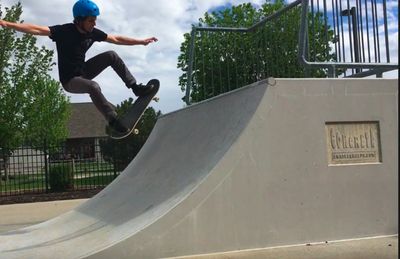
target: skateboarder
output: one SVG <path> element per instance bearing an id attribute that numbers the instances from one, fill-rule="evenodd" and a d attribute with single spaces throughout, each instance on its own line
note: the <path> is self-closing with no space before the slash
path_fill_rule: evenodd
<path id="1" fill-rule="evenodd" d="M 95 41 L 107 41 L 105 42 L 122 45 L 147 45 L 158 40 L 154 37 L 143 39 L 138 39 L 117 35 L 110 35 L 96 28 L 96 20 L 100 13 L 98 6 L 90 0 L 78 0 L 73 7 L 73 23 L 52 26 L 48 27 L 25 23 L 17 23 L 0 20 L 0 26 L 13 29 L 21 32 L 34 35 L 49 36 L 56 44 L 58 56 L 58 63 L 59 75 L 62 86 L 67 92 L 74 93 L 88 93 L 96 107 L 103 115 L 109 123 L 110 127 L 119 132 L 127 132 L 128 130 L 119 120 L 113 106 L 105 98 L 98 83 L 92 80 L 94 78 L 107 67 L 111 66 L 128 88 L 132 89 L 133 93 L 137 96 L 143 96 L 152 91 L 152 85 L 147 85 L 139 84 L 116 52 L 112 51 L 105 52 L 85 61 L 85 54 Z"/>

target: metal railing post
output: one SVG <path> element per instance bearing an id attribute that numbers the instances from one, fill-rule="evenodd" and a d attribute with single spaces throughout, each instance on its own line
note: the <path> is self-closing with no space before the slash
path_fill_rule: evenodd
<path id="1" fill-rule="evenodd" d="M 45 192 L 48 193 L 50 189 L 49 186 L 49 171 L 48 154 L 48 148 L 46 138 L 44 141 L 44 153 L 45 171 Z"/>
<path id="2" fill-rule="evenodd" d="M 302 8 L 301 9 L 301 17 L 299 33 L 299 55 L 298 57 L 300 64 L 305 65 L 307 64 L 306 57 L 305 59 L 306 53 L 306 48 L 307 40 L 306 42 L 307 36 L 306 38 L 307 30 L 307 26 L 308 18 L 307 20 L 308 10 L 308 0 L 303 0 L 301 4 Z"/>
<path id="3" fill-rule="evenodd" d="M 185 101 L 187 105 L 190 105 L 191 101 L 190 99 L 190 95 L 191 89 L 193 85 L 192 81 L 193 79 L 193 69 L 195 52 L 195 48 L 194 48 L 196 32 L 197 31 L 195 26 L 193 26 L 191 33 L 190 45 L 189 50 L 188 65 L 186 94 L 186 96 Z"/>

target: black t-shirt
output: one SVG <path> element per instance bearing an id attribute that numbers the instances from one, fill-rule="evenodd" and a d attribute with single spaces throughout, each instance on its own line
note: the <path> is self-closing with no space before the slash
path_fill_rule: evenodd
<path id="1" fill-rule="evenodd" d="M 51 26 L 49 26 L 51 34 L 49 37 L 56 43 L 58 55 L 58 63 L 59 75 L 61 83 L 64 84 L 74 77 L 83 75 L 85 68 L 85 54 L 95 41 L 105 41 L 108 35 L 99 29 L 94 28 L 92 32 L 86 34 L 80 33 L 73 23 L 68 24 Z"/>

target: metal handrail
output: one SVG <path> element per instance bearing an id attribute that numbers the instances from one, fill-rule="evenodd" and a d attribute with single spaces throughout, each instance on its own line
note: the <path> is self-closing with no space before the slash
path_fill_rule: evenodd
<path id="1" fill-rule="evenodd" d="M 185 101 L 187 105 L 190 105 L 190 90 L 192 86 L 192 78 L 194 58 L 195 51 L 194 47 L 195 35 L 197 31 L 202 31 L 225 32 L 235 32 L 244 33 L 251 32 L 260 27 L 266 24 L 267 22 L 280 16 L 289 10 L 299 5 L 303 0 L 298 0 L 281 9 L 271 15 L 266 17 L 260 21 L 253 25 L 247 28 L 222 27 L 210 27 L 194 26 L 192 27 L 190 43 L 189 51 L 188 74 Z"/>

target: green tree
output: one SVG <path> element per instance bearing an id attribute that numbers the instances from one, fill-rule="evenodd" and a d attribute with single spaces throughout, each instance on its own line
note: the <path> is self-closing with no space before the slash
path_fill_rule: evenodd
<path id="1" fill-rule="evenodd" d="M 191 94 L 191 101 L 196 102 L 260 80 L 270 76 L 283 78 L 314 77 L 326 77 L 326 71 L 322 69 L 314 69 L 307 72 L 298 62 L 298 39 L 301 17 L 301 8 L 295 7 L 278 18 L 271 21 L 253 31 L 245 32 L 198 32 L 195 39 L 195 56 Z M 270 15 L 287 6 L 283 0 L 278 0 L 273 2 L 267 2 L 257 9 L 248 3 L 205 14 L 204 18 L 200 18 L 196 27 L 215 27 L 248 28 Z M 312 34 L 314 49 L 310 49 L 310 54 L 319 61 L 332 61 L 335 57 L 328 42 L 333 42 L 333 31 L 325 26 L 322 14 L 309 12 L 309 30 Z M 185 40 L 181 46 L 181 54 L 178 59 L 178 67 L 184 72 L 179 81 L 182 91 L 186 90 L 188 78 L 188 60 L 191 35 L 187 32 L 184 36 Z"/>
<path id="2" fill-rule="evenodd" d="M 139 130 L 138 135 L 131 134 L 131 135 L 121 140 L 114 140 L 110 138 L 100 141 L 101 151 L 102 149 L 103 158 L 108 162 L 113 163 L 116 168 L 116 170 L 120 171 L 124 169 L 136 155 L 137 155 L 149 136 L 156 122 L 158 117 L 161 115 L 161 111 L 156 112 L 153 107 L 148 107 L 145 111 L 142 117 L 139 121 L 135 128 Z M 117 105 L 116 110 L 118 114 L 123 114 L 133 105 L 134 101 L 131 97 L 130 99 L 124 101 L 119 105 Z"/>
<path id="3" fill-rule="evenodd" d="M 49 76 L 49 72 L 54 64 L 52 61 L 53 57 L 53 51 L 43 47 L 38 47 L 36 43 L 36 38 L 31 35 L 18 33 L 12 29 L 0 29 L 0 140 L 1 154 L 5 162 L 13 150 L 25 142 L 29 142 L 33 147 L 38 146 L 42 146 L 45 137 L 48 144 L 56 143 L 62 140 L 67 136 L 66 123 L 69 113 L 69 103 L 68 98 L 64 95 L 58 82 L 54 80 Z M 9 21 L 20 22 L 20 17 L 22 13 L 22 5 L 19 3 L 9 8 L 6 7 L 4 14 L 0 4 L 0 18 Z"/>

